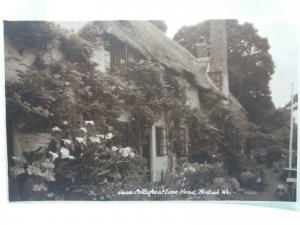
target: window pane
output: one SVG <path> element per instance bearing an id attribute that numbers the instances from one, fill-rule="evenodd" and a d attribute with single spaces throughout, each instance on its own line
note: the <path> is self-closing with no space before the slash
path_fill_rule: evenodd
<path id="1" fill-rule="evenodd" d="M 158 156 L 162 156 L 167 154 L 167 135 L 166 128 L 158 127 L 156 127 L 156 155 Z"/>

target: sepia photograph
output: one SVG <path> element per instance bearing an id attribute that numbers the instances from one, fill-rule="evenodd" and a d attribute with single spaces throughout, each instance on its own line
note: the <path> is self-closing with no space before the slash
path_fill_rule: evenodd
<path id="1" fill-rule="evenodd" d="M 189 24 L 166 20 L 101 20 L 89 21 L 3 20 L 4 48 L 8 188 L 10 202 L 37 201 L 247 201 L 271 201 L 296 202 L 297 176 L 297 106 L 298 102 L 297 85 L 297 28 L 288 22 L 207 18 Z"/>

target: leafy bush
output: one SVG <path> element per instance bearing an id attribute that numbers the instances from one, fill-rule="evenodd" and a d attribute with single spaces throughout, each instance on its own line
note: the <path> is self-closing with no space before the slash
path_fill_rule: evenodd
<path id="1" fill-rule="evenodd" d="M 256 179 L 256 175 L 249 171 L 244 171 L 246 172 L 242 172 L 240 175 L 240 180 L 241 184 L 245 187 L 252 187 L 254 184 Z"/>
<path id="2" fill-rule="evenodd" d="M 72 35 L 68 37 L 64 36 L 63 35 L 60 39 L 61 46 L 60 44 L 60 50 L 63 52 L 67 59 L 68 59 L 72 62 L 74 62 L 82 64 L 88 64 L 90 63 L 89 59 L 90 59 L 93 53 L 90 44 L 79 37 L 80 36 L 74 35 Z"/>
<path id="3" fill-rule="evenodd" d="M 224 189 L 222 190 L 228 189 L 238 193 L 240 185 L 237 179 L 236 178 L 220 177 L 215 177 L 213 181 L 213 185 L 215 188 Z"/>

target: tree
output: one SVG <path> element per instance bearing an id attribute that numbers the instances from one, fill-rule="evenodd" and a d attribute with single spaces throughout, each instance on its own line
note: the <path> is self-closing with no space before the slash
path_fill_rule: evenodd
<path id="1" fill-rule="evenodd" d="M 266 117 L 267 110 L 274 110 L 275 108 L 271 99 L 271 93 L 269 87 L 269 82 L 274 71 L 274 64 L 271 56 L 269 53 L 270 46 L 267 39 L 259 36 L 253 24 L 247 23 L 239 24 L 237 20 L 227 20 L 228 57 L 229 87 L 231 92 L 235 95 L 246 110 L 251 120 L 257 123 L 262 122 Z M 196 55 L 196 45 L 199 37 L 203 36 L 209 41 L 209 20 L 192 26 L 187 26 L 183 27 L 175 34 L 174 39 L 193 54 Z"/>

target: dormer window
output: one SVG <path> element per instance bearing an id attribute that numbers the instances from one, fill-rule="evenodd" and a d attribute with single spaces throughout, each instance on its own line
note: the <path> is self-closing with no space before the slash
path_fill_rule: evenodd
<path id="1" fill-rule="evenodd" d="M 199 58 L 208 57 L 209 55 L 209 49 L 208 45 L 204 36 L 200 36 L 197 41 L 196 48 L 196 54 L 197 58 Z"/>

